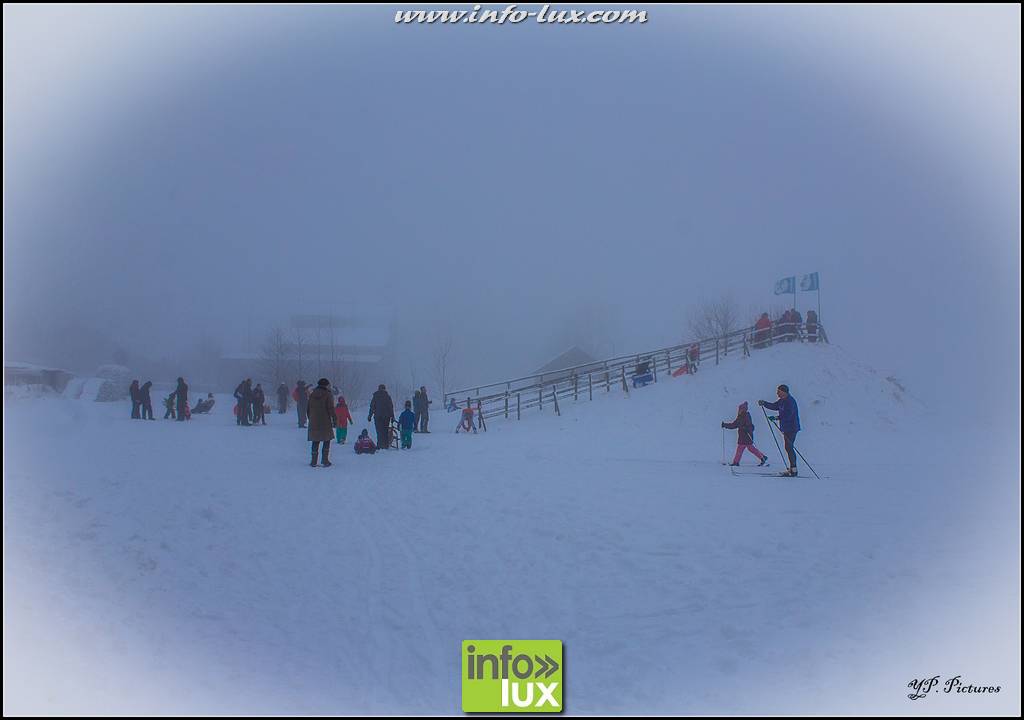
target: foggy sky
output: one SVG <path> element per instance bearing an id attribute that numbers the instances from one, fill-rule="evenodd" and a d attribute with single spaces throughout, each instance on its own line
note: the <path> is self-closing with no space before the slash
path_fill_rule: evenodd
<path id="1" fill-rule="evenodd" d="M 744 311 L 786 304 L 771 293 L 777 278 L 817 271 L 822 283 L 822 318 L 833 340 L 934 402 L 974 401 L 985 409 L 1019 386 L 1019 7 L 652 7 L 646 26 L 398 26 L 385 6 L 4 8 L 5 222 L 5 358 L 73 367 L 86 351 L 66 328 L 85 325 L 150 358 L 178 358 L 206 334 L 237 352 L 293 313 L 384 311 L 397 315 L 414 365 L 429 352 L 430 338 L 450 330 L 458 337 L 460 376 L 468 383 L 524 374 L 566 347 L 575 325 L 599 326 L 595 343 L 625 353 L 687 338 L 686 312 L 697 300 L 730 294 Z M 814 307 L 814 293 L 798 296 L 801 311 Z"/>

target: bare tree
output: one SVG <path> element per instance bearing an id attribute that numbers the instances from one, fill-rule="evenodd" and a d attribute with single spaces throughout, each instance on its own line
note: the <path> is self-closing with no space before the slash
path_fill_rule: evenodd
<path id="1" fill-rule="evenodd" d="M 264 377 L 271 380 L 275 386 L 283 382 L 287 384 L 292 357 L 292 350 L 285 331 L 280 328 L 274 328 L 268 335 L 261 349 L 260 370 Z"/>
<path id="2" fill-rule="evenodd" d="M 371 389 L 369 385 L 370 381 L 364 366 L 356 362 L 349 362 L 340 364 L 340 379 L 335 381 L 339 389 L 344 396 L 350 409 L 354 410 L 367 404 Z"/>
<path id="3" fill-rule="evenodd" d="M 689 328 L 694 340 L 721 338 L 738 329 L 740 312 L 736 303 L 730 296 L 724 296 L 716 301 L 703 301 L 690 311 L 688 320 Z"/>
<path id="4" fill-rule="evenodd" d="M 293 333 L 293 337 L 292 348 L 294 353 L 296 374 L 298 378 L 303 378 L 305 369 L 304 364 L 304 359 L 308 346 L 303 330 L 300 328 L 294 328 Z"/>
<path id="5" fill-rule="evenodd" d="M 451 378 L 454 340 L 449 331 L 438 336 L 432 354 L 434 378 L 443 396 L 447 391 Z"/>

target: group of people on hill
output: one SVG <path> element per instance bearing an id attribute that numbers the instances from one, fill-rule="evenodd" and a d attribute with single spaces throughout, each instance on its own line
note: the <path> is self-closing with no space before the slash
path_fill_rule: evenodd
<path id="1" fill-rule="evenodd" d="M 791 308 L 784 311 L 777 320 L 772 321 L 767 312 L 763 313 L 755 323 L 753 333 L 752 342 L 753 348 L 764 348 L 776 342 L 789 342 L 799 340 L 815 343 L 819 340 L 820 329 L 816 311 L 812 310 L 807 311 L 806 323 L 800 312 L 795 308 Z"/>
<path id="2" fill-rule="evenodd" d="M 778 416 L 769 416 L 769 422 L 776 424 L 784 438 L 784 447 L 788 462 L 788 468 L 780 474 L 793 478 L 798 475 L 795 444 L 796 435 L 801 430 L 798 405 L 787 384 L 781 384 L 776 389 L 777 401 L 758 400 L 758 406 L 778 412 Z M 759 461 L 759 467 L 767 465 L 768 457 L 753 444 L 754 426 L 746 401 L 738 405 L 736 417 L 732 422 L 721 422 L 721 428 L 737 430 L 737 447 L 730 466 L 739 466 L 743 453 L 749 450 Z"/>

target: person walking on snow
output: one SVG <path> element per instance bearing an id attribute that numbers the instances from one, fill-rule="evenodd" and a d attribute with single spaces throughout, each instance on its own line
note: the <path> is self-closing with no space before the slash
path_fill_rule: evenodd
<path id="1" fill-rule="evenodd" d="M 293 391 L 293 398 L 296 402 L 296 406 L 298 419 L 298 426 L 302 428 L 306 427 L 307 411 L 307 406 L 309 397 L 307 393 L 307 386 L 304 380 L 298 380 L 296 386 Z"/>
<path id="2" fill-rule="evenodd" d="M 789 460 L 789 469 L 781 474 L 785 476 L 794 477 L 798 475 L 795 448 L 795 437 L 801 429 L 797 402 L 790 393 L 788 385 L 782 384 L 777 387 L 778 401 L 774 402 L 759 400 L 758 405 L 778 412 L 777 420 L 785 442 L 784 448 Z"/>
<path id="3" fill-rule="evenodd" d="M 398 420 L 402 449 L 411 449 L 412 443 L 412 435 L 416 427 L 416 414 L 411 410 L 412 402 L 407 400 L 405 403 L 405 408 Z"/>
<path id="4" fill-rule="evenodd" d="M 233 394 L 237 402 L 236 409 L 236 425 L 249 426 L 249 411 L 251 404 L 251 389 L 249 386 L 250 380 L 245 378 L 236 388 Z"/>
<path id="5" fill-rule="evenodd" d="M 139 382 L 137 379 L 132 381 L 129 389 L 130 397 L 132 405 L 131 416 L 132 419 L 140 419 L 141 417 L 140 412 L 141 402 Z"/>
<path id="6" fill-rule="evenodd" d="M 394 419 L 394 405 L 390 396 L 387 392 L 384 384 L 380 384 L 377 391 L 372 395 L 367 422 L 374 420 L 377 437 L 377 448 L 384 451 L 390 447 L 390 441 L 391 423 Z"/>
<path id="7" fill-rule="evenodd" d="M 336 439 L 338 444 L 345 444 L 347 437 L 347 425 L 354 422 L 344 397 L 339 395 L 337 404 L 335 408 L 336 424 Z"/>
<path id="8" fill-rule="evenodd" d="M 277 389 L 278 411 L 279 414 L 284 414 L 287 410 L 289 391 L 287 385 L 283 382 L 279 384 Z"/>
<path id="9" fill-rule="evenodd" d="M 428 433 L 429 411 L 429 405 L 431 402 L 428 397 L 425 386 L 421 386 L 419 390 L 414 394 L 413 401 L 413 409 L 415 416 L 414 432 L 421 433 Z"/>
<path id="10" fill-rule="evenodd" d="M 175 390 L 170 397 L 174 397 L 176 408 L 176 421 L 185 421 L 188 413 L 188 386 L 182 377 L 178 377 Z"/>
<path id="11" fill-rule="evenodd" d="M 152 381 L 148 381 L 143 384 L 139 390 L 139 397 L 142 408 L 142 419 L 154 420 L 151 395 Z"/>
<path id="12" fill-rule="evenodd" d="M 330 391 L 330 382 L 325 378 L 321 378 L 310 395 L 306 406 L 307 410 L 308 424 L 307 439 L 312 443 L 310 467 L 316 467 L 318 450 L 322 443 L 321 458 L 321 466 L 330 468 L 329 453 L 331 442 L 334 438 L 334 430 L 336 423 L 333 397 Z"/>
<path id="13" fill-rule="evenodd" d="M 266 425 L 265 412 L 265 394 L 261 384 L 258 382 L 252 394 L 253 420 L 254 426 L 258 422 L 263 425 Z"/>
<path id="14" fill-rule="evenodd" d="M 731 466 L 739 466 L 741 458 L 745 450 L 748 450 L 760 460 L 759 466 L 767 465 L 767 456 L 757 449 L 753 442 L 754 425 L 748 409 L 748 403 L 744 401 L 738 407 L 735 420 L 730 423 L 722 422 L 721 426 L 725 429 L 734 429 L 738 431 L 737 442 L 737 448 Z"/>

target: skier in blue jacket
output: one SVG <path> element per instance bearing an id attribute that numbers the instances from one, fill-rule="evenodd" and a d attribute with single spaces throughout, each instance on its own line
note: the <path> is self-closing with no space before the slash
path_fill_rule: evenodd
<path id="1" fill-rule="evenodd" d="M 778 412 L 778 422 L 785 441 L 785 450 L 789 460 L 789 469 L 781 474 L 788 476 L 797 476 L 797 464 L 794 444 L 796 435 L 801 429 L 797 402 L 790 393 L 787 385 L 783 384 L 778 386 L 777 390 L 778 402 L 772 402 L 758 400 L 758 405 Z"/>

